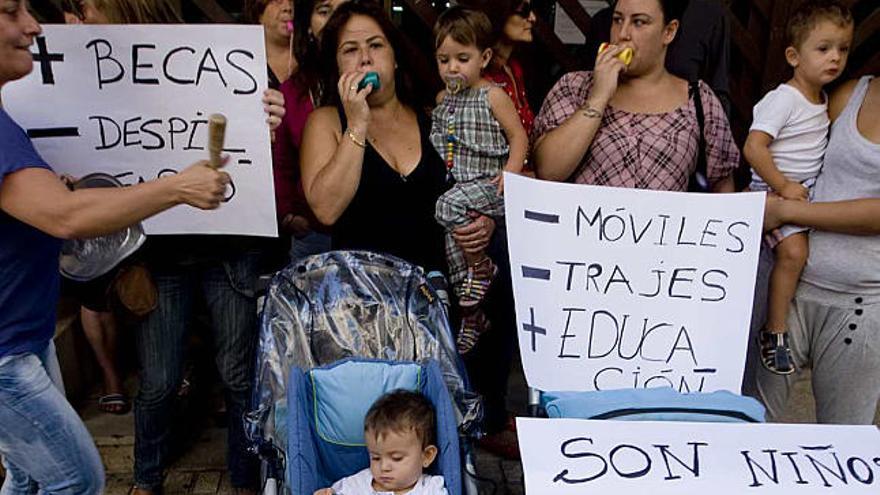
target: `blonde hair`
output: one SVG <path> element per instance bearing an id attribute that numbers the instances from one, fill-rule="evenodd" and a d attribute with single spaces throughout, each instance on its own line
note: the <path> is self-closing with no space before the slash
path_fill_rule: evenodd
<path id="1" fill-rule="evenodd" d="M 170 24 L 183 23 L 180 4 L 179 0 L 92 0 L 95 7 L 105 15 L 112 24 Z"/>

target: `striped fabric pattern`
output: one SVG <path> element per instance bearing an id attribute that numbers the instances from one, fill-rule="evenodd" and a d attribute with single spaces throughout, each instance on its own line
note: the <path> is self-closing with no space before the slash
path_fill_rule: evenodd
<path id="1" fill-rule="evenodd" d="M 467 224 L 472 221 L 468 215 L 468 211 L 475 211 L 496 219 L 502 218 L 504 214 L 504 205 L 503 198 L 497 194 L 497 186 L 487 179 L 464 182 L 458 182 L 437 200 L 435 216 L 437 220 L 446 230 L 445 243 L 450 283 L 454 286 L 465 279 L 468 267 L 462 251 L 451 235 L 453 229 Z"/>
<path id="2" fill-rule="evenodd" d="M 509 146 L 502 129 L 492 113 L 488 100 L 489 85 L 475 88 L 468 88 L 456 94 L 447 94 L 432 114 L 431 142 L 442 158 L 446 156 L 449 124 L 452 124 L 454 139 L 454 165 L 451 171 L 456 180 L 461 182 L 494 177 L 503 169 L 509 155 Z"/>

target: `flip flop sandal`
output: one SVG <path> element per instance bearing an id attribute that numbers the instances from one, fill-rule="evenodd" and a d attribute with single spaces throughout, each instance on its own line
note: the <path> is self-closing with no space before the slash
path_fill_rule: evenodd
<path id="1" fill-rule="evenodd" d="M 118 394 L 107 394 L 99 397 L 97 402 L 99 409 L 103 412 L 111 414 L 122 415 L 126 414 L 130 411 L 131 407 L 130 401 L 126 395 L 116 393 Z"/>

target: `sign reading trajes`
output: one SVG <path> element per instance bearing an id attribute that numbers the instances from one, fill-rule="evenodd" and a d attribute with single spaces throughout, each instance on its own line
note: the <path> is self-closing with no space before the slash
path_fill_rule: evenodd
<path id="1" fill-rule="evenodd" d="M 880 494 L 880 431 L 874 426 L 805 425 L 603 421 L 567 419 L 520 419 L 516 420 L 527 495 L 561 493 L 570 495 L 605 493 L 667 495 L 710 493 L 714 495 L 743 495 Z"/>
<path id="2" fill-rule="evenodd" d="M 529 385 L 544 390 L 596 390 L 668 386 L 686 392 L 740 389 L 745 359 L 763 215 L 764 193 L 750 193 L 719 195 L 664 192 L 553 183 L 507 174 L 505 178 L 506 218 L 522 361 Z"/>
<path id="3" fill-rule="evenodd" d="M 31 47 L 35 68 L 28 77 L 3 87 L 3 105 L 13 118 L 27 130 L 40 154 L 57 172 L 79 177 L 95 172 L 109 173 L 129 185 L 176 173 L 195 161 L 207 158 L 207 116 L 222 112 L 228 120 L 224 153 L 230 156 L 225 169 L 233 179 L 224 206 L 208 213 L 188 206 L 179 206 L 144 222 L 148 234 L 195 233 L 277 236 L 274 202 L 269 133 L 261 99 L 268 82 L 262 30 L 255 26 L 187 26 L 183 25 L 69 26 L 47 26 Z"/>

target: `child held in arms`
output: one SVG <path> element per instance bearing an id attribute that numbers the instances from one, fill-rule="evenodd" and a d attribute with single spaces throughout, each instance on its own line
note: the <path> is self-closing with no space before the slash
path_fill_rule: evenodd
<path id="1" fill-rule="evenodd" d="M 827 97 L 822 88 L 838 78 L 845 67 L 853 35 L 853 18 L 846 7 L 835 1 L 811 1 L 799 8 L 790 19 L 787 28 L 790 45 L 785 50 L 786 61 L 793 67 L 793 77 L 770 92 L 754 107 L 754 118 L 744 149 L 745 157 L 753 168 L 751 190 L 772 191 L 786 199 L 808 201 L 810 192 L 823 163 L 830 123 L 827 110 Z M 796 370 L 787 336 L 787 314 L 808 256 L 807 228 L 794 225 L 784 225 L 768 235 L 768 242 L 774 247 L 775 265 L 771 273 L 767 320 L 758 337 L 763 366 L 773 373 L 790 374 Z"/>

